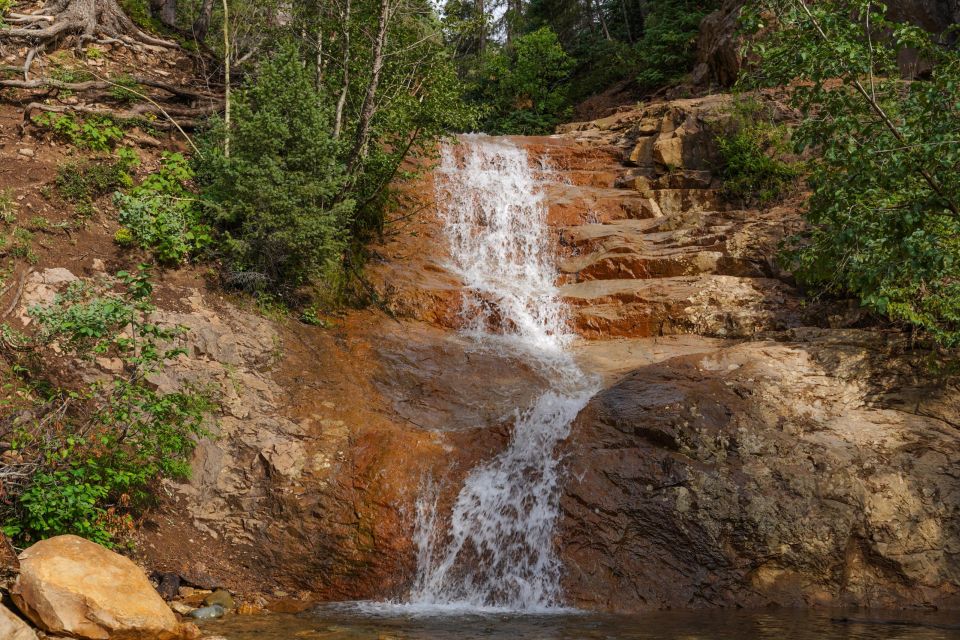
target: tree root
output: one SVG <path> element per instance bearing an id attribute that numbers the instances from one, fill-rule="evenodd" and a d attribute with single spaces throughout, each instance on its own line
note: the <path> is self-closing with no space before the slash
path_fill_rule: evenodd
<path id="1" fill-rule="evenodd" d="M 94 80 L 82 82 L 63 82 L 48 78 L 31 80 L 0 80 L 0 87 L 24 89 L 35 89 L 48 88 L 78 92 L 102 90 L 109 90 L 116 87 L 117 83 L 104 80 Z M 167 92 L 178 98 L 188 100 L 214 100 L 217 96 L 211 93 L 192 89 L 148 78 L 136 77 L 131 79 L 137 85 L 159 89 Z"/>
<path id="2" fill-rule="evenodd" d="M 180 48 L 176 43 L 151 36 L 138 28 L 117 3 L 117 0 L 50 0 L 38 14 L 13 14 L 8 21 L 11 26 L 0 31 L 0 39 L 21 40 L 33 45 L 24 68 L 25 79 L 29 79 L 29 70 L 33 59 L 41 49 L 50 44 L 56 44 L 68 37 L 76 37 L 80 47 L 88 42 L 104 44 L 119 43 L 132 48 L 156 52 Z"/>
<path id="3" fill-rule="evenodd" d="M 56 105 L 34 102 L 27 105 L 24 111 L 24 127 L 35 110 L 56 113 L 75 113 L 105 117 L 121 121 L 133 122 L 151 120 L 150 125 L 161 130 L 170 130 L 183 128 L 190 129 L 198 127 L 206 116 L 215 114 L 223 109 L 223 103 L 215 103 L 202 107 L 178 107 L 162 108 L 154 104 L 139 104 L 125 110 L 116 110 L 98 106 L 80 105 Z M 168 118 L 166 123 L 159 118 Z M 157 118 L 155 122 L 151 118 Z"/>

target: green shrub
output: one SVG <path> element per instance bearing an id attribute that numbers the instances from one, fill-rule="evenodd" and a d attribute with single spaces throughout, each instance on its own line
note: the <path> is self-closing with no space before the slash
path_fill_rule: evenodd
<path id="1" fill-rule="evenodd" d="M 7 224 L 11 224 L 17 220 L 17 213 L 19 206 L 14 198 L 14 189 L 4 189 L 0 191 L 0 222 Z"/>
<path id="2" fill-rule="evenodd" d="M 122 187 L 128 187 L 133 183 L 129 172 L 138 164 L 139 160 L 134 152 L 122 148 L 114 159 L 95 159 L 67 163 L 59 167 L 55 181 L 57 191 L 61 197 L 69 202 L 80 205 L 91 205 L 96 199 L 113 192 Z"/>
<path id="3" fill-rule="evenodd" d="M 19 491 L 8 491 L 2 511 L 5 532 L 25 544 L 47 537 L 71 532 L 110 546 L 132 526 L 131 513 L 149 498 L 149 487 L 161 477 L 182 477 L 189 472 L 188 460 L 197 438 L 205 436 L 204 417 L 212 407 L 208 395 L 187 387 L 162 393 L 146 380 L 183 351 L 168 347 L 183 331 L 152 324 L 152 289 L 145 266 L 136 273 L 118 273 L 121 287 L 106 288 L 87 282 L 75 283 L 50 305 L 29 310 L 40 329 L 32 338 L 17 337 L 9 327 L 2 328 L 6 338 L 21 343 L 20 352 L 27 354 L 16 369 L 25 372 L 30 385 L 19 395 L 33 398 L 30 414 L 35 417 L 19 428 L 12 443 L 15 458 L 32 474 Z M 37 382 L 58 371 L 55 363 L 77 358 L 91 361 L 94 357 L 118 359 L 120 372 L 111 379 L 68 390 L 53 381 Z"/>
<path id="4" fill-rule="evenodd" d="M 723 123 L 721 131 L 714 137 L 721 163 L 719 174 L 723 179 L 722 189 L 726 198 L 744 205 L 765 205 L 779 200 L 795 191 L 800 172 L 798 167 L 781 159 L 789 150 L 788 127 L 773 123 L 770 117 L 763 113 L 763 107 L 755 102 L 747 101 L 736 106 L 729 120 Z"/>
<path id="5" fill-rule="evenodd" d="M 32 117 L 33 122 L 38 125 L 50 129 L 57 136 L 66 140 L 71 144 L 79 148 L 95 151 L 107 151 L 115 147 L 118 142 L 124 138 L 124 132 L 113 120 L 103 117 L 89 117 L 81 121 L 69 114 L 59 114 L 44 112 Z"/>
<path id="6" fill-rule="evenodd" d="M 920 28 L 887 20 L 884 5 L 860 0 L 804 3 L 799 0 L 769 0 L 745 17 L 755 27 L 763 26 L 762 16 L 777 16 L 778 28 L 766 29 L 755 50 L 761 61 L 762 78 L 778 84 L 793 84 L 792 103 L 805 117 L 793 136 L 799 148 L 815 151 L 809 183 L 813 191 L 807 215 L 809 230 L 795 240 L 789 256 L 800 280 L 818 291 L 856 295 L 867 308 L 927 333 L 947 348 L 960 346 L 960 156 L 958 92 L 960 85 L 960 50 L 943 46 Z M 928 79 L 907 82 L 900 80 L 897 53 L 911 47 L 931 67 Z"/>
<path id="7" fill-rule="evenodd" d="M 251 85 L 236 94 L 233 128 L 230 133 L 230 157 L 223 152 L 226 133 L 221 122 L 207 138 L 197 177 L 204 197 L 211 205 L 203 210 L 220 235 L 217 248 L 236 278 L 258 283 L 284 294 L 305 283 L 322 280 L 325 274 L 340 270 L 354 204 L 343 196 L 347 186 L 345 169 L 338 157 L 338 143 L 330 136 L 332 111 L 313 88 L 311 75 L 301 62 L 296 48 L 288 44 L 262 65 Z"/>
<path id="8" fill-rule="evenodd" d="M 188 186 L 195 176 L 189 162 L 181 154 L 164 152 L 159 170 L 147 176 L 141 184 L 125 193 L 117 193 L 114 199 L 119 211 L 119 221 L 128 232 L 130 241 L 152 251 L 160 262 L 170 264 L 179 264 L 210 245 L 212 241 L 212 230 L 201 218 L 199 202 Z M 118 236 L 121 243 L 128 236 Z"/>

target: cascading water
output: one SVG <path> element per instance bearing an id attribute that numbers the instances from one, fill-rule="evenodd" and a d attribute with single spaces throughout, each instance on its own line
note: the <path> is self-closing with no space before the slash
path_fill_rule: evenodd
<path id="1" fill-rule="evenodd" d="M 560 475 L 557 445 L 569 434 L 570 424 L 595 391 L 594 382 L 582 373 L 566 350 L 570 337 L 566 328 L 565 308 L 558 298 L 541 186 L 524 150 L 504 140 L 465 135 L 458 146 L 445 146 L 436 185 L 437 199 L 445 224 L 454 270 L 465 284 L 464 332 L 475 339 L 478 348 L 501 350 L 521 358 L 541 372 L 551 385 L 528 409 L 515 411 L 512 439 L 502 453 L 471 471 L 454 505 L 447 529 L 439 528 L 435 492 L 427 490 L 418 505 L 418 576 L 410 597 L 411 604 L 520 610 L 544 610 L 561 606 L 560 563 L 554 548 L 553 534 L 559 511 Z"/>

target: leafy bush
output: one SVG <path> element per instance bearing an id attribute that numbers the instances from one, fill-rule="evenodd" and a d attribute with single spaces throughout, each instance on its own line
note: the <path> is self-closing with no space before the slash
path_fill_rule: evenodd
<path id="1" fill-rule="evenodd" d="M 764 205 L 779 200 L 795 190 L 800 171 L 797 166 L 788 163 L 780 158 L 788 151 L 788 132 L 786 126 L 774 124 L 761 105 L 752 101 L 739 102 L 729 120 L 725 122 L 715 139 L 721 163 L 720 175 L 723 179 L 723 192 L 727 198 L 745 205 Z"/>
<path id="2" fill-rule="evenodd" d="M 813 190 L 808 213 L 809 231 L 795 240 L 790 256 L 799 278 L 820 290 L 854 294 L 870 309 L 930 333 L 942 346 L 960 346 L 960 156 L 958 92 L 960 85 L 960 50 L 943 46 L 920 28 L 889 22 L 881 4 L 864 1 L 827 0 L 810 4 L 795 0 L 769 0 L 757 9 L 779 18 L 778 29 L 768 29 L 756 48 L 766 80 L 780 84 L 799 79 L 792 100 L 806 117 L 794 135 L 799 149 L 812 148 L 818 152 L 809 182 Z M 897 51 L 912 47 L 932 67 L 928 79 L 904 82 L 898 78 Z M 761 26 L 760 13 L 749 13 L 746 19 L 756 27 Z"/>
<path id="3" fill-rule="evenodd" d="M 490 113 L 482 126 L 490 133 L 539 134 L 552 132 L 554 127 L 573 113 L 570 105 L 568 76 L 575 63 L 563 50 L 554 31 L 544 27 L 518 38 L 508 47 L 489 58 L 481 70 L 480 81 L 475 90 L 479 102 L 490 106 Z"/>
<path id="4" fill-rule="evenodd" d="M 50 305 L 29 310 L 40 329 L 31 339 L 18 336 L 8 327 L 2 328 L 6 339 L 20 343 L 21 361 L 15 368 L 24 373 L 28 386 L 17 395 L 31 399 L 23 414 L 30 420 L 14 422 L 13 457 L 29 478 L 5 485 L 7 501 L 3 507 L 4 531 L 24 543 L 64 533 L 78 534 L 109 546 L 132 525 L 131 513 L 147 499 L 149 486 L 161 477 L 181 477 L 189 472 L 188 461 L 197 437 L 205 436 L 204 417 L 212 407 L 207 394 L 188 388 L 162 393 L 146 380 L 183 351 L 168 346 L 183 330 L 162 327 L 150 321 L 154 308 L 150 302 L 152 291 L 145 266 L 136 273 L 118 273 L 121 287 L 106 288 L 89 282 L 76 282 Z M 110 380 L 67 390 L 46 377 L 59 375 L 57 363 L 73 369 L 72 359 L 91 360 L 95 357 L 119 360 L 119 373 Z"/>
<path id="5" fill-rule="evenodd" d="M 309 71 L 304 67 L 294 46 L 286 45 L 260 67 L 256 79 L 236 95 L 229 157 L 224 152 L 223 141 L 226 134 L 222 123 L 214 128 L 207 140 L 197 175 L 205 199 L 213 205 L 204 209 L 212 226 L 220 232 L 219 248 L 232 272 L 249 276 L 276 291 L 288 293 L 297 287 L 340 269 L 354 204 L 343 196 L 347 187 L 345 168 L 338 158 L 339 145 L 331 136 L 331 110 L 314 89 Z"/>
<path id="6" fill-rule="evenodd" d="M 89 117 L 81 121 L 69 114 L 59 114 L 44 112 L 33 117 L 33 122 L 38 125 L 52 130 L 56 135 L 66 140 L 71 144 L 79 148 L 95 151 L 106 151 L 112 149 L 124 136 L 124 132 L 113 120 L 102 117 Z"/>
<path id="7" fill-rule="evenodd" d="M 59 195 L 69 202 L 78 204 L 89 203 L 122 187 L 128 187 L 133 183 L 129 172 L 140 162 L 135 153 L 129 150 L 121 149 L 113 160 L 97 159 L 66 163 L 58 167 L 55 183 Z"/>
<path id="8" fill-rule="evenodd" d="M 187 186 L 194 178 L 194 172 L 190 164 L 180 153 L 165 153 L 159 170 L 147 176 L 141 184 L 125 193 L 116 193 L 114 199 L 119 211 L 119 221 L 127 232 L 116 237 L 118 244 L 135 243 L 143 248 L 152 250 L 161 263 L 178 264 L 210 245 L 212 238 L 210 227 L 201 220 L 197 197 Z"/>

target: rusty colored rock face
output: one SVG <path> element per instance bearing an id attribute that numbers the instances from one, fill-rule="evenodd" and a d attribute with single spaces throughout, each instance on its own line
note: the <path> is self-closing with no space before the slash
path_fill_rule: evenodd
<path id="1" fill-rule="evenodd" d="M 960 586 L 956 513 L 960 483 L 950 469 L 959 459 L 960 392 L 955 382 L 934 379 L 889 334 L 861 329 L 864 317 L 845 305 L 807 305 L 775 260 L 780 240 L 801 228 L 800 198 L 761 210 L 740 210 L 723 201 L 712 169 L 712 123 L 723 117 L 730 98 L 713 96 L 624 110 L 604 120 L 567 125 L 557 137 L 515 138 L 541 172 L 552 248 L 558 260 L 557 284 L 580 340 L 572 347 L 583 370 L 601 376 L 605 387 L 580 416 L 564 449 L 567 466 L 562 519 L 555 538 L 564 567 L 564 590 L 572 605 L 623 612 L 657 607 L 850 604 L 896 606 L 953 606 Z M 469 469 L 501 452 L 511 433 L 513 408 L 527 406 L 550 382 L 518 360 L 475 351 L 455 330 L 462 324 L 462 284 L 452 271 L 430 175 L 405 187 L 405 213 L 373 249 L 366 275 L 390 317 L 373 308 L 336 318 L 332 329 L 273 323 L 206 294 L 197 281 L 165 283 L 168 297 L 179 301 L 167 319 L 192 329 L 187 357 L 164 375 L 214 383 L 225 398 L 218 439 L 200 445 L 191 482 L 168 487 L 174 496 L 143 528 L 141 549 L 151 567 L 181 574 L 187 583 L 220 586 L 294 606 L 312 599 L 404 598 L 415 578 L 415 504 L 426 478 L 439 485 L 438 513 L 445 518 Z"/>

